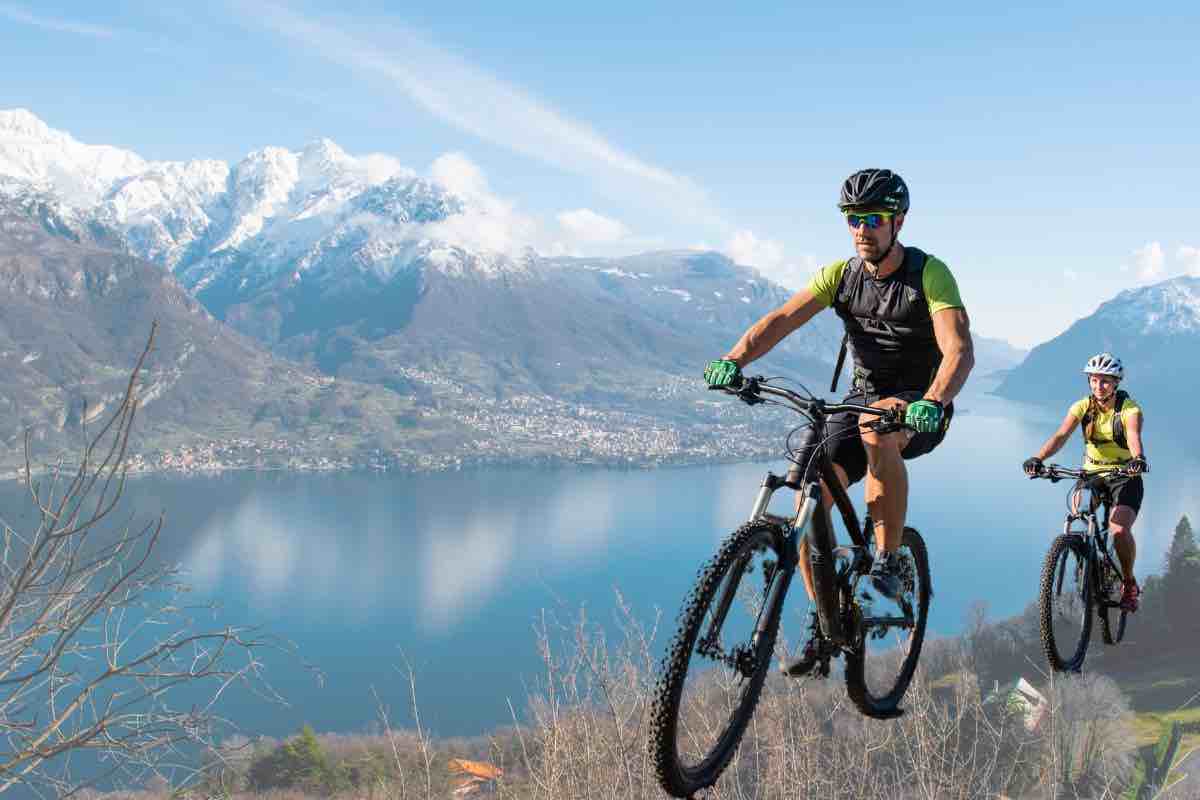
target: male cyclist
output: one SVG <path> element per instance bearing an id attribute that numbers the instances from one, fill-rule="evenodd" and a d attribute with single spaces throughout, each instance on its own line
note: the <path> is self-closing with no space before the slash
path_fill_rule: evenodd
<path id="1" fill-rule="evenodd" d="M 828 265 L 786 303 L 757 321 L 723 358 L 709 363 L 704 376 L 710 386 L 739 385 L 742 368 L 765 355 L 779 342 L 824 309 L 832 308 L 843 321 L 854 367 L 852 387 L 844 402 L 903 409 L 905 423 L 913 429 L 880 435 L 860 425 L 856 414 L 840 414 L 830 418 L 828 429 L 834 472 L 845 487 L 866 478 L 865 496 L 875 527 L 877 554 L 870 571 L 871 583 L 881 595 L 896 600 L 902 591 L 893 554 L 900 545 L 907 507 L 908 477 L 904 461 L 928 453 L 941 443 L 953 411 L 952 400 L 959 393 L 975 361 L 968 317 L 953 276 L 941 260 L 897 241 L 910 206 L 908 188 L 900 176 L 887 169 L 862 169 L 844 181 L 838 206 L 843 213 L 857 256 Z M 821 644 L 814 613 L 813 632 L 803 655 L 784 668 L 793 675 L 809 671 Z M 807 541 L 803 542 L 799 564 L 808 595 L 813 596 Z M 823 492 L 826 509 L 833 504 L 827 487 Z"/>
<path id="2" fill-rule="evenodd" d="M 1084 368 L 1090 390 L 1088 396 L 1071 405 L 1059 429 L 1046 441 L 1037 454 L 1023 462 L 1023 468 L 1030 477 L 1036 476 L 1045 459 L 1057 453 L 1068 440 L 1077 425 L 1082 423 L 1085 446 L 1084 471 L 1095 472 L 1126 466 L 1135 476 L 1115 478 L 1109 481 L 1111 500 L 1109 527 L 1124 577 L 1120 607 L 1133 613 L 1138 609 L 1140 590 L 1134 576 L 1136 545 L 1131 530 L 1142 504 L 1144 488 L 1141 473 L 1149 472 L 1141 436 L 1143 416 L 1140 406 L 1118 387 L 1124 376 L 1122 361 L 1106 351 L 1090 358 Z"/>

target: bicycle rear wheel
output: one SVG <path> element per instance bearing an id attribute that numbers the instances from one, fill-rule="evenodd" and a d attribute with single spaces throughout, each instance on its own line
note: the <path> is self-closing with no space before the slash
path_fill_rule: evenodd
<path id="1" fill-rule="evenodd" d="M 916 529 L 905 527 L 897 556 L 898 569 L 904 591 L 895 606 L 879 597 L 870 601 L 865 596 L 853 602 L 853 620 L 857 628 L 855 647 L 846 651 L 845 678 L 848 696 L 864 715 L 878 719 L 896 718 L 903 713 L 899 706 L 915 672 L 923 642 L 931 593 L 931 583 L 926 546 Z"/>
<path id="2" fill-rule="evenodd" d="M 756 521 L 741 527 L 725 541 L 716 555 L 703 569 L 681 612 L 679 626 L 663 659 L 651 711 L 651 753 L 660 785 L 670 796 L 685 798 L 715 783 L 735 753 L 757 703 L 773 654 L 783 602 L 793 571 L 778 568 L 784 533 L 778 526 Z"/>
<path id="3" fill-rule="evenodd" d="M 1101 631 L 1104 643 L 1108 645 L 1114 645 L 1119 643 L 1123 640 L 1127 619 L 1127 611 L 1118 607 L 1100 606 Z M 1113 611 L 1116 615 L 1115 624 L 1110 615 Z"/>
<path id="4" fill-rule="evenodd" d="M 1080 671 L 1090 639 L 1092 621 L 1093 589 L 1092 566 L 1087 545 L 1080 536 L 1064 534 L 1054 540 L 1044 562 L 1039 597 L 1040 625 L 1043 649 L 1052 668 L 1059 671 Z"/>
<path id="5" fill-rule="evenodd" d="M 1095 586 L 1099 618 L 1101 622 L 1101 633 L 1105 645 L 1117 645 L 1124 637 L 1128 612 L 1118 606 L 1121 589 L 1121 574 L 1112 561 L 1112 553 L 1104 553 L 1104 566 L 1097 571 Z M 1115 625 L 1112 615 L 1115 611 Z"/>

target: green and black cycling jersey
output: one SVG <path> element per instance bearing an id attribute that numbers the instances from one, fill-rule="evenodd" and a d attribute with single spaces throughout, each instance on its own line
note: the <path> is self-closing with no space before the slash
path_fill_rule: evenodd
<path id="1" fill-rule="evenodd" d="M 932 315 L 947 308 L 964 308 L 956 282 L 944 262 L 914 247 L 905 247 L 903 266 L 885 278 L 877 279 L 866 270 L 864 260 L 856 257 L 826 266 L 813 277 L 808 288 L 825 307 L 832 307 L 844 322 L 855 367 L 855 385 L 866 389 L 885 388 L 890 391 L 926 390 L 940 366 L 942 355 L 934 334 Z"/>

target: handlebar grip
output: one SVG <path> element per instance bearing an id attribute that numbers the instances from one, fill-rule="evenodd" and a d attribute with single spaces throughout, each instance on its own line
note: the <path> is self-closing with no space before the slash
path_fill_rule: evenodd
<path id="1" fill-rule="evenodd" d="M 902 415 L 893 409 L 890 409 L 883 414 L 870 421 L 859 423 L 864 427 L 868 428 L 878 434 L 886 434 L 906 430 L 915 430 L 911 426 L 906 424 Z"/>

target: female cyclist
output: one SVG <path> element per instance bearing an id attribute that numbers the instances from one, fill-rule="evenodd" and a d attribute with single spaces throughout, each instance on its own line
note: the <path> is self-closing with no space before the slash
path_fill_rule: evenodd
<path id="1" fill-rule="evenodd" d="M 1093 472 L 1124 466 L 1135 475 L 1116 477 L 1109 482 L 1112 498 L 1110 506 L 1109 527 L 1124 577 L 1121 607 L 1131 613 L 1137 610 L 1140 591 L 1133 573 L 1136 556 L 1136 544 L 1131 530 L 1143 501 L 1143 485 L 1141 474 L 1149 471 L 1142 440 L 1143 413 L 1140 407 L 1126 392 L 1117 388 L 1124 376 L 1122 362 L 1106 351 L 1090 358 L 1083 371 L 1087 376 L 1090 394 L 1071 406 L 1059 429 L 1046 441 L 1037 454 L 1023 462 L 1024 472 L 1033 477 L 1045 460 L 1058 452 L 1068 440 L 1077 425 L 1082 424 L 1085 443 L 1084 471 Z"/>

